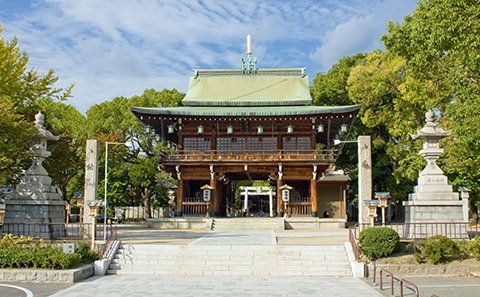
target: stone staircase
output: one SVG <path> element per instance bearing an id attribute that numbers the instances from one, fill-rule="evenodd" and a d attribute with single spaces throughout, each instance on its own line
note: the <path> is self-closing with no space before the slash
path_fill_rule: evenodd
<path id="1" fill-rule="evenodd" d="M 172 245 L 150 244 L 122 244 L 119 249 L 107 272 L 108 274 L 133 275 L 141 274 L 152 275 L 191 275 L 196 276 L 209 275 L 278 276 L 348 276 L 352 275 L 344 245 L 306 246 L 247 245 Z"/>
<path id="2" fill-rule="evenodd" d="M 284 230 L 284 218 L 250 218 L 217 218 L 213 219 L 212 224 L 212 231 L 259 231 L 280 230 Z"/>

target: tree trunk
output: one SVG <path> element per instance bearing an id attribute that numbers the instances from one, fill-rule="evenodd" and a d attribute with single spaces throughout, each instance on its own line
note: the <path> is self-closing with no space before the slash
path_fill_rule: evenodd
<path id="1" fill-rule="evenodd" d="M 150 202 L 152 195 L 152 190 L 145 188 L 141 196 L 144 207 L 144 218 L 147 219 L 151 218 L 151 206 Z"/>

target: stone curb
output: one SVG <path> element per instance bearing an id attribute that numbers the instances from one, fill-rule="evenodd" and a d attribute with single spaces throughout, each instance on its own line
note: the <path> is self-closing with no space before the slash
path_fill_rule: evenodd
<path id="1" fill-rule="evenodd" d="M 377 264 L 377 270 L 381 268 L 391 271 L 394 275 L 409 276 L 425 276 L 440 275 L 444 276 L 449 275 L 457 275 L 473 273 L 480 271 L 480 265 L 474 265 L 470 266 L 464 265 L 459 265 L 441 264 L 437 265 L 419 264 Z"/>
<path id="2" fill-rule="evenodd" d="M 350 242 L 346 242 L 344 243 L 347 253 L 350 264 L 350 267 L 352 271 L 353 277 L 357 278 L 361 278 L 364 277 L 364 264 L 355 260 L 355 256 L 354 255 L 352 246 Z"/>
<path id="3" fill-rule="evenodd" d="M 75 283 L 87 278 L 93 275 L 94 270 L 92 264 L 87 264 L 73 269 L 59 270 L 37 269 L 0 269 L 0 281 L 23 282 L 46 283 Z"/>

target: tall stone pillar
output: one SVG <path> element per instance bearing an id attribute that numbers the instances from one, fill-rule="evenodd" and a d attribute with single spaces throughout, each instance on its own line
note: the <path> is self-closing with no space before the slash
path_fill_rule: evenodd
<path id="1" fill-rule="evenodd" d="M 372 170 L 371 147 L 371 136 L 359 136 L 357 141 L 358 145 L 358 220 L 359 224 L 364 223 L 369 223 L 368 211 L 368 207 L 364 205 L 364 201 L 372 199 Z"/>
<path id="2" fill-rule="evenodd" d="M 99 144 L 98 140 L 88 139 L 86 145 L 85 173 L 84 192 L 84 202 L 83 223 L 92 223 L 94 218 L 90 216 L 89 206 L 87 206 L 87 202 L 97 199 L 98 181 L 98 166 L 99 148 Z"/>

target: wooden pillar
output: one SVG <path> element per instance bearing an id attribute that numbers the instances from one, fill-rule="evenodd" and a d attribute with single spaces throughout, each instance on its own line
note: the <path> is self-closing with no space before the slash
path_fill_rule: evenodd
<path id="1" fill-rule="evenodd" d="M 282 194 L 282 190 L 279 189 L 283 186 L 283 180 L 281 179 L 277 179 L 277 216 L 279 216 L 281 212 L 282 214 L 283 212 L 283 205 Z"/>
<path id="2" fill-rule="evenodd" d="M 347 195 L 346 190 L 346 186 L 344 183 L 341 187 L 342 191 L 342 206 L 341 210 L 342 218 L 346 218 L 345 219 L 347 222 L 348 220 L 346 213 L 346 201 Z"/>
<path id="3" fill-rule="evenodd" d="M 212 197 L 211 198 L 209 212 L 211 213 L 215 212 L 218 204 L 217 197 L 217 190 L 215 178 L 210 180 L 210 185 L 213 189 L 211 193 Z"/>
<path id="4" fill-rule="evenodd" d="M 177 183 L 177 213 L 181 213 L 182 211 L 182 205 L 184 192 L 183 189 L 183 179 L 179 179 Z"/>
<path id="5" fill-rule="evenodd" d="M 310 190 L 311 208 L 311 213 L 312 217 L 318 217 L 318 209 L 317 190 L 317 184 L 315 179 L 311 179 L 310 182 Z"/>
<path id="6" fill-rule="evenodd" d="M 216 190 L 217 204 L 217 215 L 219 216 L 223 216 L 225 212 L 225 207 L 226 205 L 223 200 L 224 199 L 223 194 L 223 187 L 224 189 L 223 180 L 222 182 L 221 180 L 216 182 L 217 186 Z"/>

